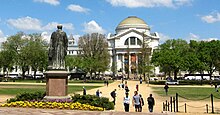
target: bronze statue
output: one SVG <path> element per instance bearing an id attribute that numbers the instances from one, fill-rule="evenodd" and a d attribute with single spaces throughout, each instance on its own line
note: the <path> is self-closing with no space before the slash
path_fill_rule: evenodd
<path id="1" fill-rule="evenodd" d="M 48 54 L 49 60 L 49 64 L 48 69 L 65 69 L 65 57 L 67 54 L 68 41 L 66 33 L 62 30 L 62 25 L 57 25 L 57 27 L 58 31 L 57 29 L 56 31 L 52 33 L 50 41 L 49 53 Z"/>

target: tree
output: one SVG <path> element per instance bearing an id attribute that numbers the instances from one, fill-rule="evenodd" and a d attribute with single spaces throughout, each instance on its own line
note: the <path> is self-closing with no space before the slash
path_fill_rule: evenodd
<path id="1" fill-rule="evenodd" d="M 148 80 L 147 78 L 148 82 L 150 78 L 150 74 L 152 73 L 152 69 L 155 68 L 151 65 L 150 60 L 151 50 L 153 50 L 149 47 L 148 42 L 145 42 L 145 39 L 142 44 L 142 48 L 140 50 L 141 53 L 139 54 L 140 58 L 139 57 L 140 61 L 139 61 L 140 63 L 138 65 L 139 71 L 143 76 L 144 77 L 144 81 L 146 81 L 146 74 L 147 72 L 147 76 Z"/>
<path id="2" fill-rule="evenodd" d="M 91 33 L 93 34 L 87 34 L 79 38 L 79 43 L 78 41 L 79 48 L 83 49 L 82 50 L 80 55 L 79 55 L 82 59 L 81 63 L 82 62 L 83 62 L 81 65 L 82 69 L 90 73 L 90 78 L 92 75 L 92 73 L 101 72 L 103 72 L 107 70 L 109 65 L 110 59 L 110 55 L 107 48 L 108 48 L 108 44 L 104 35 L 96 33 Z"/>
<path id="3" fill-rule="evenodd" d="M 206 68 L 205 68 L 208 73 L 212 75 L 214 71 L 215 72 L 218 68 L 219 67 L 220 51 L 220 41 L 218 40 L 213 40 L 209 42 L 205 41 L 201 41 L 199 45 L 199 57 L 200 61 L 204 62 Z"/>
<path id="4" fill-rule="evenodd" d="M 168 70 L 169 73 L 173 72 L 174 74 L 174 79 L 177 79 L 177 75 L 180 69 L 181 70 L 183 68 L 184 58 L 183 58 L 185 54 L 186 51 L 185 51 L 188 47 L 188 45 L 186 41 L 181 39 L 170 39 L 172 40 L 168 40 L 164 43 L 159 46 L 159 49 L 155 50 L 152 56 L 152 58 L 151 62 L 156 66 L 158 66 L 164 70 Z M 166 68 L 168 69 L 165 69 Z"/>
<path id="5" fill-rule="evenodd" d="M 11 67 L 15 66 L 16 71 L 18 66 L 21 62 L 20 61 L 19 51 L 23 48 L 26 43 L 27 39 L 23 39 L 22 36 L 24 36 L 24 33 L 22 32 L 20 32 L 15 35 L 13 35 L 7 38 L 7 42 L 6 40 L 2 45 L 3 45 L 3 49 L 5 53 L 2 54 L 5 56 L 2 56 L 7 58 L 8 53 L 11 57 L 12 55 L 11 60 L 11 62 L 10 63 L 6 63 L 5 67 L 6 67 L 5 69 L 9 69 L 11 68 L 7 68 L 10 67 L 13 68 Z M 25 71 L 26 71 L 23 65 L 22 67 L 21 65 L 23 73 Z"/>
<path id="6" fill-rule="evenodd" d="M 199 48 L 200 42 L 199 42 L 192 40 L 191 40 L 189 44 L 189 47 L 186 52 L 184 56 L 183 70 L 188 71 L 191 75 L 191 73 L 198 72 L 202 74 L 206 69 L 205 63 L 201 60 L 200 61 L 199 56 L 201 52 L 201 50 Z"/>
<path id="7" fill-rule="evenodd" d="M 36 74 L 37 69 L 41 70 L 45 69 L 47 64 L 47 45 L 45 41 L 43 41 L 40 35 L 41 34 L 35 34 L 25 35 L 25 34 L 20 32 L 15 35 L 9 37 L 6 42 L 3 43 L 3 51 L 6 52 L 1 54 L 4 54 L 3 57 L 10 57 L 11 55 L 11 60 L 13 60 L 9 63 L 6 63 L 5 67 L 15 66 L 15 69 L 17 69 L 18 65 L 21 69 L 23 78 L 25 76 L 25 72 L 29 70 L 29 69 L 31 66 L 34 71 L 34 77 Z"/>
<path id="8" fill-rule="evenodd" d="M 47 53 L 48 54 L 47 50 L 48 44 L 43 40 L 42 39 L 40 34 L 32 34 L 28 35 L 30 38 L 27 43 L 20 51 L 20 58 L 22 63 L 27 63 L 27 66 L 31 67 L 34 72 L 34 78 L 36 78 L 36 73 L 38 70 L 42 70 L 46 69 L 47 65 L 48 57 Z"/>

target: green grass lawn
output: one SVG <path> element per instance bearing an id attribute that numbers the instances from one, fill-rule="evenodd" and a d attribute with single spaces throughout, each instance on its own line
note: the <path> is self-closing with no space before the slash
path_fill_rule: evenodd
<path id="1" fill-rule="evenodd" d="M 0 88 L 0 95 L 15 95 L 19 93 L 28 92 L 29 92 L 46 91 L 45 87 L 46 89 L 46 86 L 44 85 L 24 85 L 23 84 L 24 88 L 16 88 L 16 86 L 22 87 L 22 84 L 16 85 L 9 84 L 9 85 L 4 84 L 4 87 L 2 88 Z M 68 94 L 73 93 L 78 91 L 82 91 L 82 88 L 83 86 L 72 86 L 68 86 Z M 87 90 L 95 88 L 97 88 L 100 86 L 84 86 L 86 88 Z M 8 89 L 7 87 L 8 85 L 10 87 Z M 12 85 L 13 87 L 14 88 L 10 88 Z M 3 86 L 2 84 L 1 86 Z"/>
<path id="2" fill-rule="evenodd" d="M 42 83 L 42 81 L 42 80 L 41 80 L 37 79 L 39 80 L 35 79 L 25 79 L 27 80 L 21 79 L 16 79 L 15 82 L 19 82 L 30 83 Z M 86 83 L 97 83 L 104 84 L 104 80 L 87 80 Z M 68 80 L 68 83 L 84 83 L 84 80 Z M 11 79 L 7 81 L 12 82 L 13 82 L 13 79 Z M 113 81 L 114 80 L 109 80 L 109 83 L 112 83 Z M 45 84 L 45 80 L 43 80 L 43 81 Z"/>
<path id="3" fill-rule="evenodd" d="M 178 87 L 170 87 L 168 91 L 168 95 L 169 97 L 171 96 L 175 96 L 177 92 L 180 96 L 181 96 L 185 97 L 189 99 L 195 100 L 200 99 L 202 99 L 211 95 L 212 94 L 217 97 L 220 98 L 220 92 L 215 92 L 215 91 L 214 87 L 211 88 L 207 87 L 180 87 L 176 86 Z M 152 87 L 154 92 L 163 97 L 166 97 L 165 92 L 163 87 Z M 209 97 L 208 99 L 210 99 Z"/>

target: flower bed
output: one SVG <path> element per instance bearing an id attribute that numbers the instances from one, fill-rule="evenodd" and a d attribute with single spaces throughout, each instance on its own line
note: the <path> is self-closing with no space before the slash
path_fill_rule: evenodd
<path id="1" fill-rule="evenodd" d="M 103 111 L 104 109 L 104 108 L 92 106 L 87 104 L 82 104 L 78 102 L 73 103 L 71 102 L 57 102 L 41 101 L 15 101 L 17 102 L 13 102 L 2 104 L 1 103 L 0 107 L 15 107 L 32 108 L 40 108 L 47 109 L 45 108 L 56 109 L 63 109 L 78 110 L 82 110 L 99 111 Z"/>

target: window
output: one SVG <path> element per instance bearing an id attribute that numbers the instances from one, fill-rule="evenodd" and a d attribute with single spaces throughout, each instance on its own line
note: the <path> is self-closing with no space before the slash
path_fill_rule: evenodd
<path id="1" fill-rule="evenodd" d="M 129 38 L 127 39 L 126 40 L 124 45 L 128 45 L 128 42 Z"/>
<path id="2" fill-rule="evenodd" d="M 125 45 L 142 45 L 142 43 L 140 39 L 135 37 L 131 37 L 127 38 L 124 44 Z"/>
<path id="3" fill-rule="evenodd" d="M 142 45 L 142 44 L 141 40 L 137 38 L 137 45 Z"/>
<path id="4" fill-rule="evenodd" d="M 135 43 L 135 39 L 137 38 L 134 37 L 130 37 L 130 45 L 137 45 Z"/>

